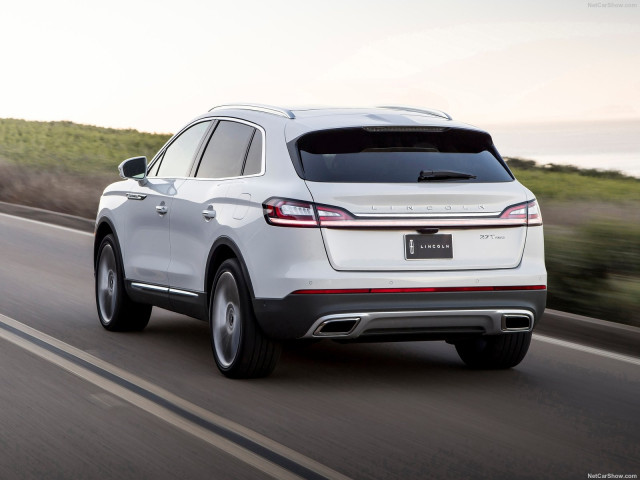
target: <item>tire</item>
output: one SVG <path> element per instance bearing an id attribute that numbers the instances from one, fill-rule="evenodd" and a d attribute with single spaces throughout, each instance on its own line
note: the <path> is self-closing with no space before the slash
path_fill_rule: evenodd
<path id="1" fill-rule="evenodd" d="M 209 312 L 210 338 L 215 361 L 220 371 L 229 378 L 255 378 L 268 376 L 274 369 L 281 353 L 281 344 L 266 337 L 260 329 L 255 318 L 246 282 L 237 259 L 228 259 L 222 263 L 217 272 L 211 288 Z"/>
<path id="2" fill-rule="evenodd" d="M 99 247 L 96 259 L 95 290 L 96 303 L 99 319 L 103 327 L 110 331 L 141 331 L 147 326 L 151 314 L 152 306 L 135 302 L 130 299 L 125 290 L 122 264 L 113 234 L 105 235 Z"/>
<path id="3" fill-rule="evenodd" d="M 519 364 L 524 358 L 528 350 L 532 336 L 532 332 L 518 332 L 491 336 L 485 336 L 459 342 L 455 344 L 456 349 L 460 357 L 467 366 L 477 369 L 506 369 L 511 368 Z"/>

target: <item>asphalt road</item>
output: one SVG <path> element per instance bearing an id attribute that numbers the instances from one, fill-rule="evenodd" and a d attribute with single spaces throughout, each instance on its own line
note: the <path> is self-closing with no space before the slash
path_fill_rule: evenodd
<path id="1" fill-rule="evenodd" d="M 0 479 L 31 478 L 277 478 L 292 474 L 310 478 L 328 477 L 421 479 L 426 478 L 538 478 L 583 479 L 590 474 L 640 474 L 640 362 L 569 348 L 535 338 L 525 362 L 510 371 L 481 372 L 466 370 L 452 347 L 444 343 L 421 343 L 342 345 L 330 342 L 286 350 L 272 377 L 250 381 L 230 381 L 218 373 L 213 362 L 205 323 L 157 309 L 144 333 L 110 334 L 101 327 L 95 313 L 90 235 L 0 215 L 0 315 L 0 380 Z"/>

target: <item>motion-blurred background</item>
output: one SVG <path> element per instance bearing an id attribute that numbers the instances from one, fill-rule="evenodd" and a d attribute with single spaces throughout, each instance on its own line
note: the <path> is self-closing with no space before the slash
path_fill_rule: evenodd
<path id="1" fill-rule="evenodd" d="M 5 5 L 0 16 L 0 201 L 24 204 L 90 218 L 96 214 L 98 198 L 104 186 L 117 179 L 116 167 L 124 158 L 144 154 L 151 158 L 172 133 L 195 116 L 218 104 L 242 101 L 290 106 L 315 104 L 345 106 L 393 104 L 440 108 L 459 120 L 488 129 L 519 180 L 535 192 L 541 203 L 545 226 L 549 288 L 549 307 L 640 326 L 640 50 L 640 2 L 622 0 L 618 3 L 575 1 L 452 1 L 448 2 L 397 0 L 298 2 L 284 0 L 228 2 L 186 0 L 181 2 L 120 0 L 105 2 L 28 0 Z"/>

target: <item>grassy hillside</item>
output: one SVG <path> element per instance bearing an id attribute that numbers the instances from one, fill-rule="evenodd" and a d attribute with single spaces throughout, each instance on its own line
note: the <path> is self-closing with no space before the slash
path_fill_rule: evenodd
<path id="1" fill-rule="evenodd" d="M 532 190 L 540 201 L 545 227 L 545 245 L 548 276 L 548 307 L 640 326 L 640 180 L 614 171 L 603 171 L 558 165 L 538 166 L 534 161 L 512 158 L 506 160 L 519 181 Z"/>
<path id="2" fill-rule="evenodd" d="M 95 216 L 101 192 L 108 184 L 118 180 L 117 167 L 122 160 L 133 156 L 144 155 L 151 159 L 170 136 L 165 134 L 151 134 L 129 129 L 125 130 L 82 125 L 64 121 L 54 122 L 42 122 L 11 119 L 0 119 L 0 201 L 13 202 L 91 218 Z"/>
<path id="3" fill-rule="evenodd" d="M 640 179 L 627 176 L 617 171 L 605 171 L 590 169 L 583 169 L 573 166 L 554 165 L 540 166 L 533 161 L 516 158 L 506 158 L 507 163 L 519 181 L 535 193 L 538 198 L 549 201 L 565 201 L 582 200 L 608 202 L 640 202 Z"/>
<path id="4" fill-rule="evenodd" d="M 82 125 L 64 121 L 56 122 L 40 122 L 11 119 L 0 119 L 0 160 L 27 167 L 33 166 L 70 173 L 93 173 L 114 171 L 115 167 L 126 158 L 139 155 L 146 155 L 150 160 L 170 136 L 169 135 L 145 133 L 130 129 L 124 130 Z"/>
<path id="5" fill-rule="evenodd" d="M 532 190 L 540 201 L 545 225 L 546 262 L 549 275 L 548 307 L 611 320 L 640 325 L 640 180 L 615 172 L 606 172 L 554 165 L 542 167 L 529 160 L 506 159 L 518 180 Z M 118 179 L 116 167 L 123 159 L 138 155 L 153 156 L 170 136 L 139 132 L 134 130 L 117 130 L 64 122 L 34 122 L 0 118 L 0 200 L 40 207 L 91 218 L 95 216 L 100 195 L 105 186 Z"/>

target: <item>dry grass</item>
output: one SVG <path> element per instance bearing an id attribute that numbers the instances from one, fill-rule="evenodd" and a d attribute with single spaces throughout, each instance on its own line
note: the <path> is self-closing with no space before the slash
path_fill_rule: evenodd
<path id="1" fill-rule="evenodd" d="M 65 174 L 58 172 L 25 167 L 9 164 L 0 164 L 0 201 L 8 202 L 41 208 L 88 218 L 95 218 L 101 193 L 108 184 L 118 180 L 117 174 Z"/>
<path id="2" fill-rule="evenodd" d="M 31 206 L 93 219 L 96 214 L 100 196 L 107 185 L 120 179 L 114 169 L 114 174 L 100 173 L 89 174 L 81 173 L 64 173 L 56 170 L 40 169 L 7 163 L 0 163 L 0 201 Z M 602 219 L 617 220 L 633 224 L 640 224 L 640 210 L 636 202 L 620 203 L 579 200 L 575 201 L 562 201 L 540 198 L 544 224 L 568 227 L 574 227 Z"/>
<path id="3" fill-rule="evenodd" d="M 590 223 L 600 221 L 617 221 L 629 224 L 640 225 L 640 210 L 638 202 L 632 202 L 618 203 L 602 201 L 589 201 L 585 200 L 571 201 L 559 201 L 539 198 L 544 224 L 550 226 L 560 226 L 569 228 L 573 228 Z"/>
<path id="4" fill-rule="evenodd" d="M 640 326 L 638 295 L 640 288 L 638 269 L 640 262 L 639 244 L 640 212 L 637 201 L 618 202 L 577 199 L 570 201 L 539 196 L 544 220 L 547 253 L 546 258 L 549 275 L 549 307 Z M 58 170 L 48 170 L 5 163 L 0 163 L 0 201 L 32 206 L 93 219 L 96 214 L 100 196 L 106 186 L 119 179 L 115 171 L 111 174 L 64 173 Z"/>

